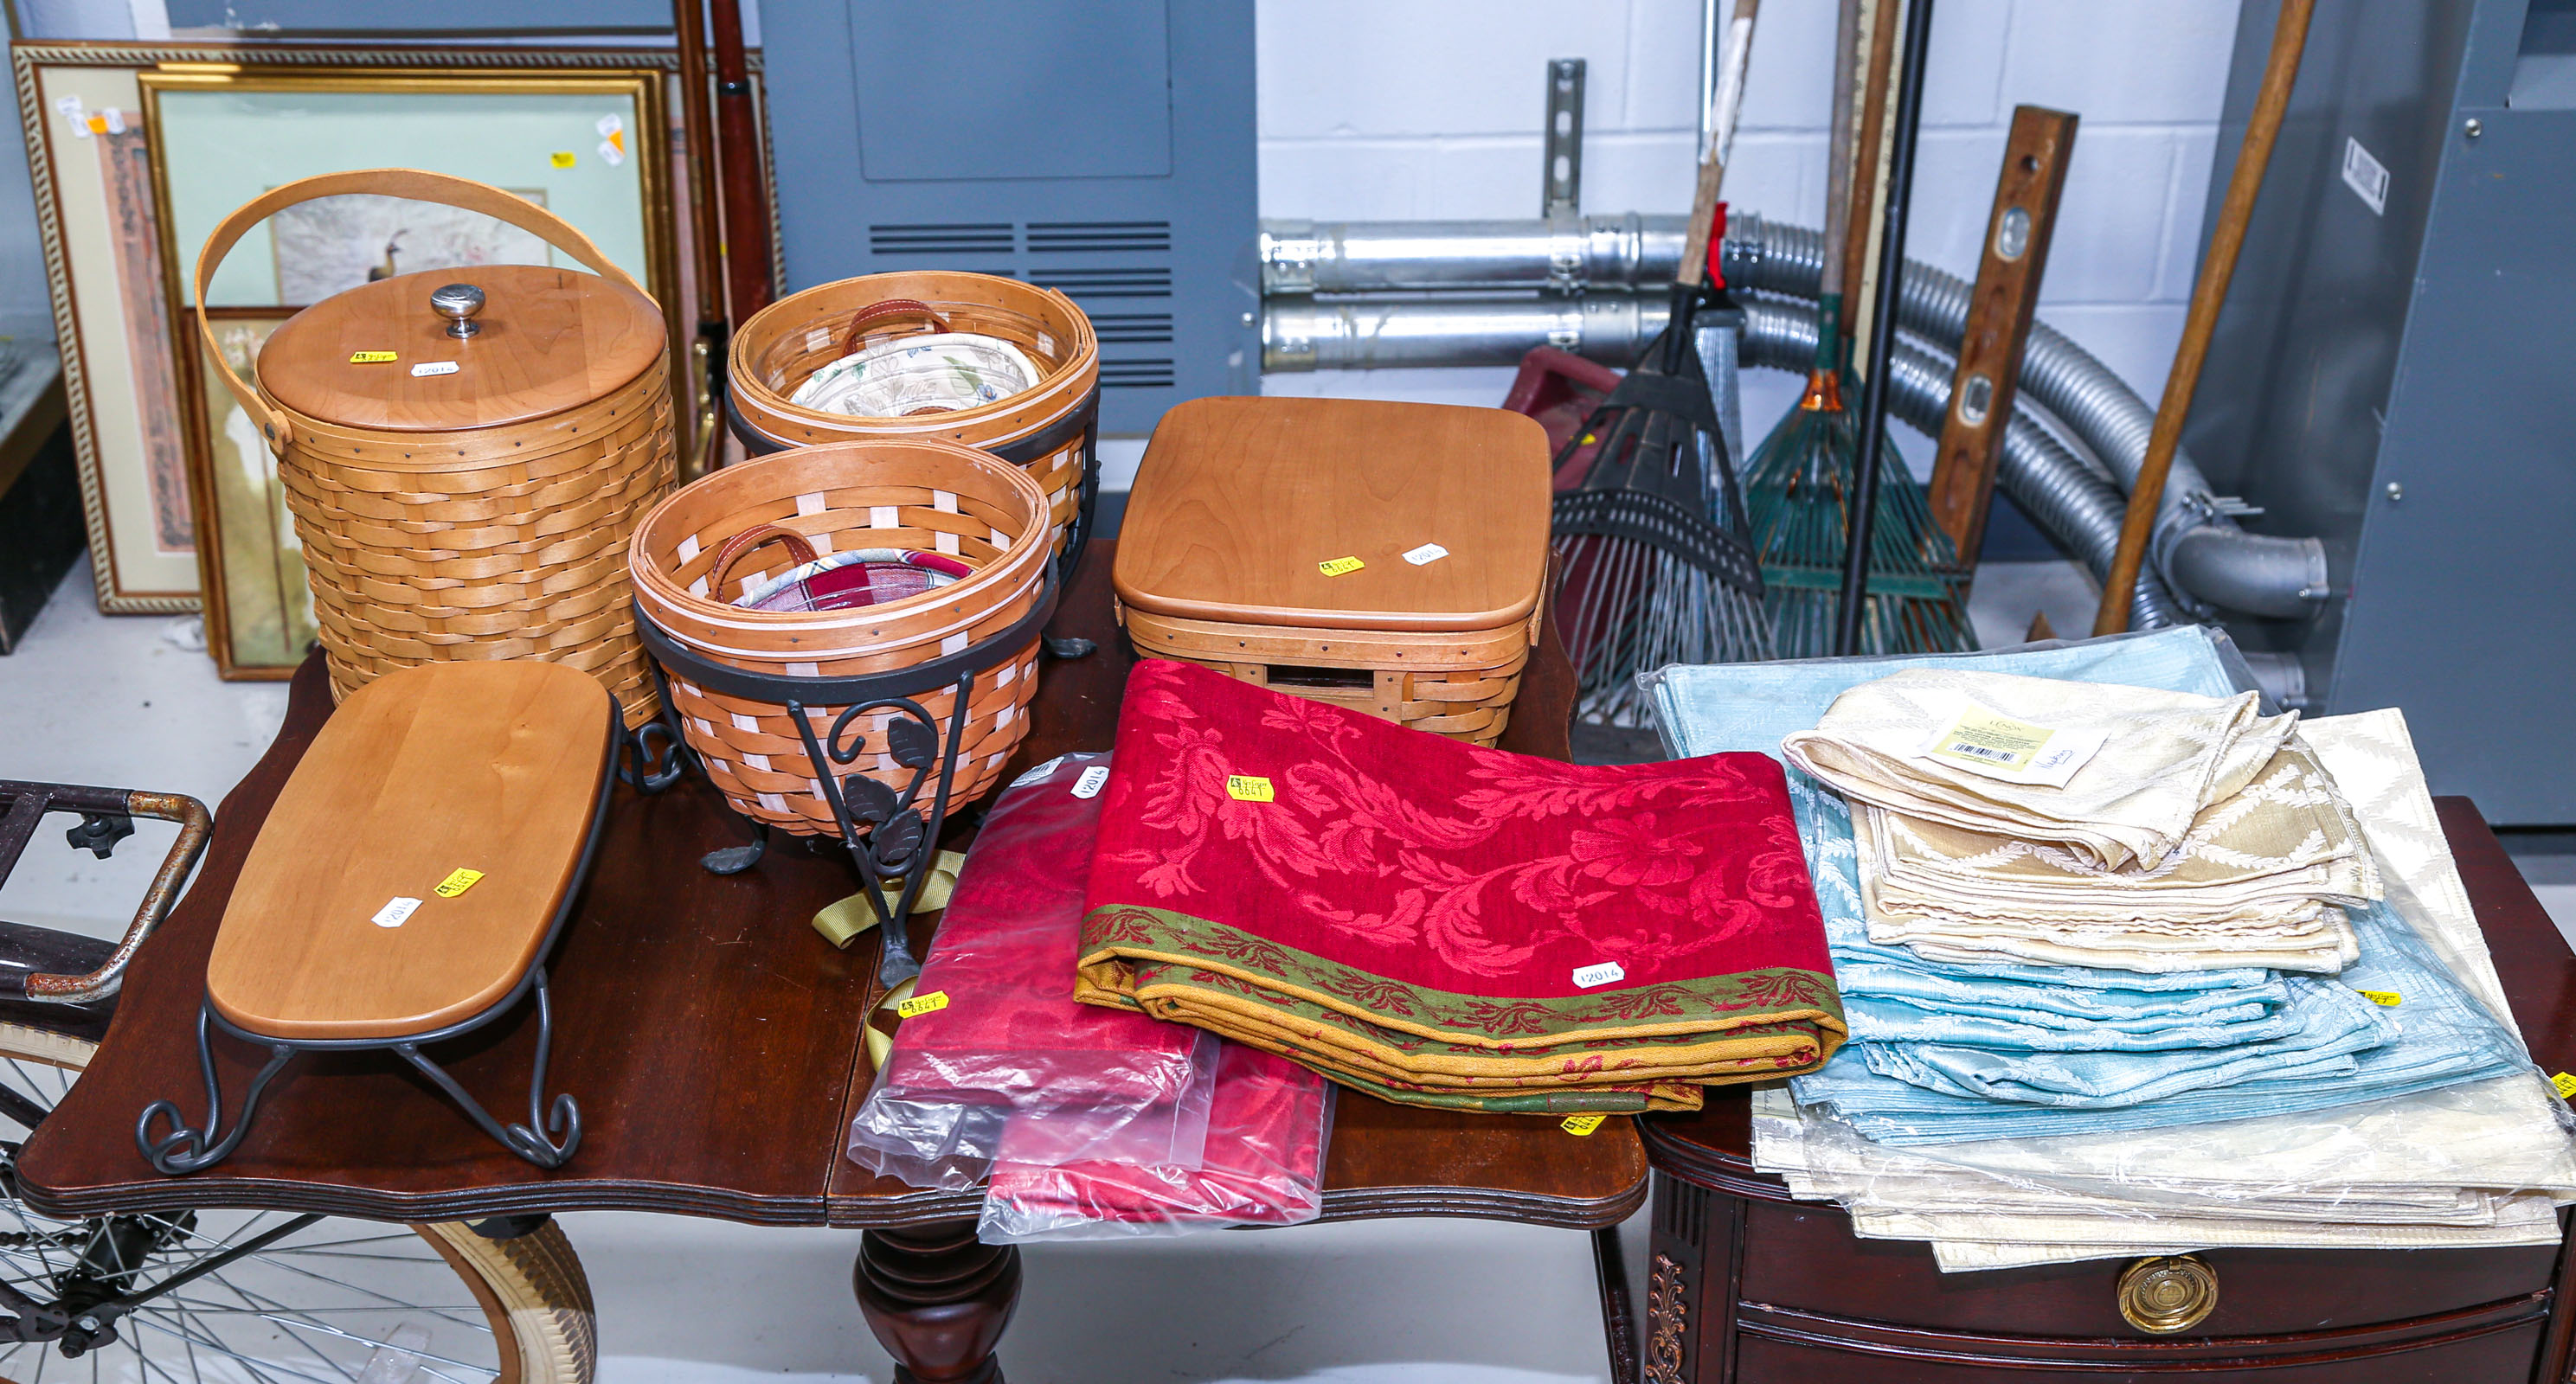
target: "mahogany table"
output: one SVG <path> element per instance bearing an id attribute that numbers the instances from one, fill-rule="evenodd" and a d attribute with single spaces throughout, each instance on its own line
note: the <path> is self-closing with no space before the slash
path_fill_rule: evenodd
<path id="1" fill-rule="evenodd" d="M 2565 1304 L 2576 1236 L 2554 1246 L 2400 1251 L 2211 1250 L 2195 1255 L 2216 1278 L 2217 1303 L 2203 1323 L 2183 1333 L 2156 1336 L 2129 1324 L 2119 1307 L 2119 1281 L 2132 1259 L 1943 1275 L 1923 1243 L 1858 1239 L 1838 1207 L 1792 1200 L 1783 1181 L 1753 1170 L 1747 1094 L 1716 1088 L 1696 1115 L 1647 1118 L 1644 1132 L 1656 1169 L 1644 1375 L 1649 1384 L 1785 1384 L 1865 1378 L 1875 1384 L 2095 1384 L 2186 1376 L 2197 1384 L 2488 1384 L 2568 1381 L 2576 1305 Z M 2576 959 L 2469 800 L 2443 797 L 2436 805 L 2514 1012 L 2536 1062 L 2551 1073 L 2576 1069 Z"/>
<path id="2" fill-rule="evenodd" d="M 868 1227 L 855 1273 L 861 1306 L 908 1381 L 999 1381 L 992 1353 L 1019 1290 L 1018 1253 L 974 1241 L 980 1194 L 923 1191 L 865 1173 L 841 1155 L 845 1129 L 873 1078 L 861 1031 L 879 995 L 872 938 L 835 952 L 809 928 L 811 915 L 856 887 L 847 858 L 779 840 L 756 869 L 728 878 L 705 872 L 700 855 L 749 836 L 700 776 L 650 798 L 619 789 L 588 889 L 551 960 L 556 1033 L 548 1087 L 577 1096 L 585 1130 L 580 1152 L 561 1169 L 536 1169 L 486 1136 L 392 1058 L 311 1054 L 278 1078 L 245 1140 L 222 1165 L 178 1179 L 157 1175 L 136 1149 L 134 1119 L 149 1102 L 176 1097 L 192 1113 L 203 1099 L 193 1027 L 212 939 L 253 837 L 332 704 L 318 655 L 300 669 L 277 742 L 221 805 L 199 878 L 133 964 L 102 1047 L 16 1164 L 24 1200 L 47 1215 L 78 1216 L 216 1207 L 288 1210 L 401 1221 L 509 1218 L 588 1208 L 662 1211 L 765 1224 Z M 1409 1215 L 1471 1216 L 1606 1232 L 1645 1202 L 1648 1164 L 1634 1121 L 1620 1117 L 1579 1138 L 1549 1118 L 1436 1112 L 1343 1093 L 1329 1149 L 1323 1220 Z M 1115 544 L 1092 543 L 1048 632 L 1097 642 L 1088 658 L 1043 664 L 1033 728 L 1007 775 L 1066 751 L 1108 749 L 1131 655 L 1111 616 L 1107 578 Z M 495 1109 L 523 1104 L 535 1024 L 523 1013 L 456 1041 L 437 1054 L 452 1074 Z M 1529 666 L 1504 747 L 1564 758 L 1574 678 L 1551 633 Z M 1616 1378 L 1627 1378 L 1624 1296 L 1614 1242 L 1595 1237 Z M 260 1052 L 232 1044 L 218 1049 L 227 1092 L 242 1091 Z"/>

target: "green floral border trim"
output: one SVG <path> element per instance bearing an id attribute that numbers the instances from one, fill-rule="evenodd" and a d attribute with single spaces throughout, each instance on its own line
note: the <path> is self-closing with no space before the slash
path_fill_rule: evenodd
<path id="1" fill-rule="evenodd" d="M 1246 1023 L 1280 1040 L 1313 1049 L 1364 1077 L 1428 1089 L 1528 1090 L 1610 1084 L 1731 1083 L 1809 1071 L 1819 1064 L 1820 1030 L 1811 1020 L 1760 1024 L 1731 1029 L 1618 1040 L 1585 1039 L 1529 1051 L 1503 1051 L 1487 1046 L 1438 1041 L 1386 1027 L 1229 974 L 1157 961 L 1122 962 L 1133 977 L 1133 993 L 1147 1014 L 1246 1038 Z M 1784 1050 L 1772 1053 L 1745 1050 L 1768 1042 Z M 1231 1023 L 1206 1014 L 1208 1008 L 1231 1017 Z"/>
<path id="2" fill-rule="evenodd" d="M 1510 1051 L 1552 1048 L 1566 1043 L 1698 1034 L 1799 1020 L 1816 1023 L 1822 1058 L 1830 1056 L 1848 1034 L 1833 976 L 1799 968 L 1773 968 L 1553 999 L 1496 999 L 1407 984 L 1372 974 L 1214 922 L 1169 910 L 1111 904 L 1091 911 L 1084 920 L 1082 967 L 1120 959 L 1157 961 L 1208 970 L 1283 992 L 1384 1028 L 1413 1033 L 1437 1041 Z"/>

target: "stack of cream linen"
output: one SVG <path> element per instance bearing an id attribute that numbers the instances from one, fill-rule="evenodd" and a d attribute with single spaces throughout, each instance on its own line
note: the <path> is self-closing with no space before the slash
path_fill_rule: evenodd
<path id="1" fill-rule="evenodd" d="M 2294 734 L 2296 715 L 2261 716 L 2254 692 L 2229 698 L 1947 668 L 1920 668 L 1865 683 L 1840 694 L 1814 729 L 1786 736 L 1781 748 L 1791 761 L 1850 800 L 1869 940 L 1908 948 L 1923 960 L 1975 966 L 2012 962 L 2108 968 L 2157 974 L 2255 967 L 2333 975 L 2359 955 L 2345 909 L 2381 897 L 2378 873 L 2331 778 Z"/>
<path id="2" fill-rule="evenodd" d="M 1784 1177 L 1796 1197 L 1841 1202 L 1864 1237 L 1930 1240 L 1941 1268 L 1955 1271 L 2232 1246 L 2311 1248 L 2423 1248 L 2558 1243 L 2557 1208 L 2576 1201 L 2576 1153 L 2566 1108 L 2537 1071 L 2521 1071 L 2356 1106 L 2135 1132 L 2010 1138 L 1895 1148 L 1861 1136 L 1850 1124 L 1812 1108 L 1802 1112 L 1784 1089 L 1755 1092 L 1753 1130 L 1756 1165 Z M 2353 822 L 2385 870 L 2388 903 L 2474 999 L 2520 1039 L 2431 802 L 2401 714 L 2390 710 L 2307 722 L 2301 729 L 2315 763 L 2348 794 Z"/>

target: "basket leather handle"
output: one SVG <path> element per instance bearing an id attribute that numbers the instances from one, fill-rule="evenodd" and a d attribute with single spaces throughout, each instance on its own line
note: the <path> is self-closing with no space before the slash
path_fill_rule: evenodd
<path id="1" fill-rule="evenodd" d="M 914 318 L 926 318 L 939 333 L 953 330 L 945 317 L 926 303 L 917 300 L 891 299 L 872 304 L 854 314 L 842 339 L 841 351 L 845 355 L 855 352 L 870 327 L 879 323 Z"/>
<path id="2" fill-rule="evenodd" d="M 815 561 L 818 555 L 811 543 L 801 534 L 782 525 L 766 524 L 744 530 L 731 538 L 719 549 L 710 569 L 708 590 L 714 599 L 722 601 L 725 580 L 734 564 L 754 549 L 774 541 L 786 543 L 795 566 Z"/>
<path id="3" fill-rule="evenodd" d="M 374 194 L 442 204 L 482 213 L 535 235 L 605 278 L 651 299 L 651 295 L 574 227 L 535 204 L 502 189 L 473 180 L 416 169 L 385 168 L 324 174 L 285 183 L 236 209 L 214 229 L 199 257 L 194 278 L 196 314 L 208 359 L 216 365 L 227 388 L 275 450 L 283 452 L 290 440 L 290 426 L 238 377 L 216 343 L 206 305 L 208 284 L 228 253 L 249 230 L 281 209 L 326 196 Z"/>

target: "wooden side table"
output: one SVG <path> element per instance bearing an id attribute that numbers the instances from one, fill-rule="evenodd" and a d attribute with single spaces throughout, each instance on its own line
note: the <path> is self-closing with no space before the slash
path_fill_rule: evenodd
<path id="1" fill-rule="evenodd" d="M 540 1170 L 500 1147 L 389 1061 L 353 1056 L 296 1064 L 271 1087 L 259 1121 L 223 1165 L 183 1178 L 157 1175 L 134 1144 L 136 1113 L 171 1092 L 202 1089 L 193 1027 L 213 936 L 249 848 L 287 776 L 332 708 L 318 657 L 300 670 L 277 743 L 218 809 L 215 836 L 193 888 L 135 960 L 99 1053 L 18 1159 L 18 1184 L 31 1207 L 64 1216 L 250 1207 L 404 1221 L 532 1217 L 570 1209 L 650 1210 L 765 1224 L 867 1227 L 856 1282 L 872 1326 L 912 1381 L 997 1381 L 992 1353 L 1018 1292 L 1017 1251 L 974 1241 L 980 1194 L 924 1191 L 868 1175 L 841 1154 L 850 1116 L 873 1080 L 861 1031 L 880 994 L 872 939 L 837 953 L 811 933 L 810 915 L 857 887 L 845 857 L 781 843 L 751 872 L 719 878 L 698 865 L 706 850 L 749 839 L 701 777 L 649 798 L 618 790 L 588 887 L 551 961 L 555 1031 L 549 1085 L 581 1102 L 584 1143 L 564 1167 Z M 1324 1220 L 1455 1214 L 1594 1231 L 1614 1227 L 1646 1199 L 1647 1160 L 1633 1121 L 1622 1117 L 1579 1139 L 1548 1118 L 1434 1112 L 1352 1096 L 1341 1102 L 1328 1155 Z M 1115 544 L 1091 544 L 1048 633 L 1097 641 L 1089 658 L 1044 664 L 1033 729 L 1006 775 L 1064 752 L 1109 748 L 1131 654 L 1112 621 L 1107 579 Z M 524 1016 L 497 1021 L 437 1054 L 460 1084 L 497 1108 L 525 1095 L 536 1025 Z M 1552 637 L 1532 663 L 1505 748 L 1564 758 L 1574 679 Z M 261 1052 L 226 1044 L 216 1054 L 228 1090 L 244 1086 Z M 1615 1255 L 1605 1265 L 1605 1314 L 1620 1311 Z"/>
<path id="2" fill-rule="evenodd" d="M 2197 1329 L 2159 1336 L 2132 1327 L 2119 1310 L 2119 1281 L 2133 1259 L 1943 1275 L 1923 1243 L 1855 1238 L 1846 1215 L 1830 1204 L 1792 1201 L 1782 1181 L 1753 1171 L 1746 1093 L 1715 1090 L 1702 1113 L 1643 1121 L 1656 1172 L 1644 1376 L 1650 1384 L 1798 1384 L 1865 1378 L 1876 1384 L 2042 1384 L 2167 1378 L 2308 1384 L 2566 1382 L 2576 1311 L 2562 1306 L 2576 1237 L 2555 1246 L 2399 1251 L 2214 1250 L 2194 1255 L 2216 1278 L 2217 1306 Z M 2576 1068 L 2576 959 L 2468 799 L 2440 798 L 2436 805 L 2530 1051 L 2547 1072 Z"/>

